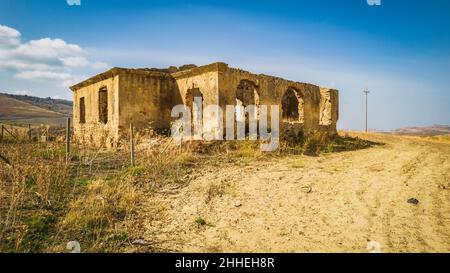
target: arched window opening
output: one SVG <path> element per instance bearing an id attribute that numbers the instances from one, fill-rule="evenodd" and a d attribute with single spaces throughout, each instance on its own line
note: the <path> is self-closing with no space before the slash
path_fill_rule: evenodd
<path id="1" fill-rule="evenodd" d="M 254 106 L 254 112 L 252 113 L 245 112 L 245 116 L 240 112 L 240 108 L 237 108 L 236 117 L 236 122 L 240 122 L 245 123 L 245 134 L 247 135 L 249 132 L 249 128 L 250 114 L 254 120 L 259 120 L 259 110 L 258 112 L 259 104 L 259 97 L 258 90 L 256 84 L 251 81 L 247 80 L 242 80 L 238 86 L 236 90 L 236 106 L 242 106 L 242 110 L 249 106 Z"/>
<path id="2" fill-rule="evenodd" d="M 284 122 L 304 123 L 304 99 L 302 95 L 297 90 L 293 88 L 289 88 L 284 94 L 282 98 L 282 118 Z"/>
<path id="3" fill-rule="evenodd" d="M 203 120 L 202 114 L 204 103 L 203 95 L 200 90 L 199 88 L 192 88 L 187 91 L 186 96 L 186 105 L 189 109 L 191 113 L 191 118 L 192 132 L 194 132 L 194 129 L 197 128 L 199 129 L 202 128 Z"/>

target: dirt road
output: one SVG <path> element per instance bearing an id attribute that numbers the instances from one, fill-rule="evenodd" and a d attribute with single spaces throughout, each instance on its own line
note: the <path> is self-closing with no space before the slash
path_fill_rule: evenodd
<path id="1" fill-rule="evenodd" d="M 386 144 L 363 150 L 333 154 L 317 157 L 293 156 L 258 162 L 249 162 L 243 167 L 231 163 L 206 169 L 186 187 L 147 201 L 148 214 L 144 227 L 143 238 L 157 243 L 160 249 L 169 251 L 214 252 L 367 252 L 368 241 L 379 241 L 382 252 L 450 252 L 450 144 L 429 142 L 412 138 L 371 134 L 361 137 Z M 415 198 L 420 202 L 416 205 L 407 202 L 411 198 Z"/>

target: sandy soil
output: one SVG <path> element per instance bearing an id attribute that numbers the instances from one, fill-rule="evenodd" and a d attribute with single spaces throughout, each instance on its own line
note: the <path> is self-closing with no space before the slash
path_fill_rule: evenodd
<path id="1" fill-rule="evenodd" d="M 450 144 L 430 142 L 414 138 L 369 134 L 361 137 L 386 144 L 363 150 L 333 154 L 317 157 L 293 156 L 260 162 L 252 161 L 240 166 L 232 163 L 203 170 L 186 188 L 168 190 L 157 198 L 147 199 L 143 213 L 145 219 L 143 238 L 154 243 L 161 251 L 218 252 L 367 252 L 368 241 L 380 242 L 382 252 L 450 252 Z M 199 216 L 207 222 L 206 226 L 195 223 Z M 415 197 L 419 202 L 416 206 L 406 201 Z"/>

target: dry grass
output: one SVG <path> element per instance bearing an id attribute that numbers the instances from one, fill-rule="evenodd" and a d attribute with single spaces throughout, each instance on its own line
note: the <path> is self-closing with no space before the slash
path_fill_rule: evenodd
<path id="1" fill-rule="evenodd" d="M 450 143 L 450 135 L 439 135 L 435 136 L 431 136 L 417 137 L 423 140 L 425 140 L 433 142 L 446 143 Z"/>
<path id="2" fill-rule="evenodd" d="M 139 236 L 140 221 L 139 216 L 143 199 L 166 191 L 186 186 L 193 177 L 196 169 L 201 169 L 205 164 L 219 166 L 224 163 L 232 163 L 244 166 L 255 160 L 267 160 L 272 157 L 296 154 L 316 155 L 329 152 L 369 147 L 371 143 L 348 137 L 330 138 L 318 133 L 294 143 L 283 142 L 278 152 L 268 154 L 261 152 L 258 141 L 209 142 L 189 142 L 179 145 L 170 138 L 161 136 L 149 131 L 136 134 L 137 143 L 136 147 L 137 161 L 134 167 L 129 167 L 129 148 L 125 143 L 115 152 L 83 148 L 77 145 L 72 146 L 72 162 L 67 166 L 64 161 L 64 143 L 55 141 L 45 144 L 28 144 L 23 141 L 0 144 L 0 153 L 12 161 L 12 167 L 0 161 L 0 252 L 66 252 L 65 246 L 68 241 L 80 241 L 83 252 L 118 252 Z M 231 190 L 226 183 L 211 184 L 206 193 L 205 203 Z"/>
<path id="3" fill-rule="evenodd" d="M 128 233 L 126 224 L 128 219 L 135 211 L 139 198 L 139 193 L 129 176 L 124 176 L 123 180 L 115 179 L 108 181 L 100 179 L 94 180 L 89 182 L 84 192 L 74 199 L 68 206 L 67 212 L 61 220 L 58 226 L 59 231 L 65 235 L 66 241 L 73 240 L 79 240 L 82 244 L 82 249 L 90 251 L 110 251 L 128 241 Z"/>
<path id="4" fill-rule="evenodd" d="M 0 216 L 1 222 L 0 229 L 1 251 L 39 251 L 45 245 L 54 222 L 55 217 L 65 205 L 66 199 L 72 189 L 68 175 L 67 168 L 63 162 L 62 158 L 55 157 L 54 160 L 49 160 L 41 154 L 37 145 L 29 144 L 2 144 L 1 153 L 12 162 L 12 166 L 0 163 Z"/>
<path id="5" fill-rule="evenodd" d="M 106 150 L 84 149 L 77 145 L 72 146 L 72 161 L 69 165 L 65 164 L 64 142 L 51 142 L 44 144 L 29 144 L 22 140 L 14 142 L 0 143 L 0 153 L 12 162 L 12 167 L 0 161 L 0 252 L 64 252 L 66 242 L 75 240 L 80 242 L 83 252 L 101 252 L 118 251 L 125 244 L 129 244 L 134 234 L 130 234 L 130 227 L 137 212 L 142 194 L 150 195 L 161 190 L 168 185 L 182 185 L 189 180 L 185 179 L 195 166 L 196 158 L 189 149 L 180 152 L 179 147 L 168 138 L 156 136 L 150 138 L 138 137 L 137 151 L 138 159 L 134 167 L 129 167 L 129 147 L 124 146 L 114 153 Z"/>

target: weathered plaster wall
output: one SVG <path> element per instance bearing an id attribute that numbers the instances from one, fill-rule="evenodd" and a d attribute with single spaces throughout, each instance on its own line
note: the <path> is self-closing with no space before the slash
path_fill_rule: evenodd
<path id="1" fill-rule="evenodd" d="M 210 105 L 218 105 L 219 101 L 218 90 L 218 79 L 217 64 L 212 64 L 207 66 L 197 68 L 172 74 L 172 75 L 176 80 L 178 91 L 184 105 L 192 106 L 192 102 L 186 101 L 192 99 L 192 95 L 188 96 L 188 92 L 193 92 L 198 95 L 200 91 L 203 98 L 203 110 Z M 218 127 L 219 116 L 212 113 L 203 112 L 202 125 L 207 128 L 211 128 L 210 130 L 216 131 Z M 196 114 L 192 113 L 192 117 Z M 197 123 L 194 120 L 193 123 Z"/>
<path id="2" fill-rule="evenodd" d="M 276 77 L 264 75 L 259 75 L 238 69 L 230 68 L 224 64 L 219 71 L 219 102 L 222 108 L 226 105 L 236 105 L 236 90 L 239 84 L 243 80 L 248 80 L 255 84 L 258 94 L 260 105 L 280 105 L 280 123 L 281 134 L 291 131 L 295 133 L 309 133 L 316 130 L 329 130 L 333 131 L 333 125 L 335 131 L 335 123 L 328 127 L 319 125 L 320 113 L 321 91 L 320 87 L 311 84 L 295 82 L 286 80 Z M 282 115 L 282 97 L 289 88 L 295 89 L 298 93 L 299 97 L 303 98 L 304 116 L 301 121 L 295 123 L 291 122 L 283 122 Z M 336 106 L 337 104 L 337 91 L 333 90 L 331 99 Z M 337 116 L 335 116 L 334 122 L 337 122 Z M 269 113 L 269 125 L 270 123 L 270 111 Z"/>
<path id="3" fill-rule="evenodd" d="M 74 138 L 79 142 L 97 146 L 105 146 L 112 147 L 119 137 L 118 126 L 119 117 L 118 106 L 118 100 L 119 80 L 118 76 L 114 76 L 79 89 L 73 92 L 74 103 L 73 108 L 73 116 Z M 99 89 L 106 88 L 108 96 L 108 120 L 107 124 L 101 123 L 99 119 Z M 80 116 L 79 105 L 81 96 L 85 98 L 85 124 L 80 123 Z"/>
<path id="4" fill-rule="evenodd" d="M 186 103 L 186 95 L 189 89 L 198 88 L 201 93 L 202 93 L 204 101 L 204 105 L 214 105 L 218 104 L 218 75 L 217 71 L 210 71 L 201 67 L 185 71 L 172 74 L 176 81 L 180 95 L 182 99 L 183 103 Z M 213 69 L 214 65 L 209 68 Z"/>
<path id="5" fill-rule="evenodd" d="M 114 146 L 120 138 L 128 134 L 128 128 L 131 121 L 137 129 L 152 127 L 156 129 L 170 129 L 172 120 L 171 111 L 174 106 L 179 104 L 192 105 L 186 99 L 193 100 L 187 93 L 192 92 L 203 95 L 203 109 L 209 105 L 217 105 L 222 108 L 225 129 L 226 105 L 237 105 L 237 90 L 240 85 L 240 96 L 243 90 L 253 90 L 257 93 L 254 97 L 256 105 L 280 105 L 280 123 L 281 135 L 293 135 L 297 136 L 319 130 L 328 132 L 332 134 L 336 133 L 336 126 L 339 116 L 339 99 L 337 90 L 319 87 L 311 84 L 295 82 L 276 77 L 252 73 L 238 69 L 230 68 L 224 63 L 214 63 L 204 66 L 180 71 L 172 73 L 147 69 L 129 69 L 115 68 L 91 78 L 73 87 L 74 93 L 74 119 L 75 137 L 80 141 L 97 145 Z M 299 109 L 303 109 L 303 115 L 297 119 L 287 119 L 283 121 L 283 96 L 290 89 L 294 91 L 299 104 Z M 98 91 L 105 86 L 108 90 L 108 124 L 102 124 L 99 120 Z M 85 97 L 86 113 L 86 124 L 79 124 L 79 97 Z M 203 118 L 203 123 L 212 126 L 219 123 L 219 117 L 215 115 L 208 115 Z M 270 110 L 268 120 L 270 128 Z M 241 85 L 244 80 L 245 84 Z"/>
<path id="6" fill-rule="evenodd" d="M 156 129 L 165 129 L 170 128 L 170 113 L 173 103 L 181 100 L 177 90 L 175 81 L 169 74 L 153 72 L 129 72 L 125 71 L 120 74 L 119 95 L 119 131 L 126 133 L 131 121 L 135 127 L 139 129 L 152 127 Z"/>
<path id="7" fill-rule="evenodd" d="M 321 93 L 320 112 L 319 124 L 323 127 L 323 129 L 328 131 L 332 133 L 337 131 L 336 127 L 339 117 L 339 95 L 337 90 L 333 89 L 325 88 L 321 88 L 320 91 Z"/>

